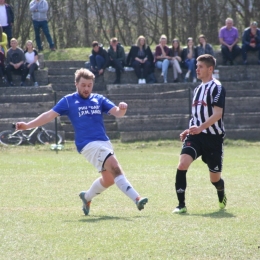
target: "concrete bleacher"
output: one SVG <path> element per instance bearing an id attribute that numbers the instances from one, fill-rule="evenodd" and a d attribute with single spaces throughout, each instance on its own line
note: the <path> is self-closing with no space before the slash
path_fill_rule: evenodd
<path id="1" fill-rule="evenodd" d="M 104 95 L 117 104 L 121 101 L 127 102 L 129 106 L 125 117 L 118 119 L 105 115 L 104 120 L 108 135 L 113 139 L 119 139 L 124 142 L 139 140 L 178 139 L 181 131 L 187 127 L 189 122 L 192 91 L 200 83 L 172 83 L 172 69 L 169 68 L 167 84 L 162 83 L 162 78 L 159 70 L 154 70 L 158 83 L 152 84 L 138 85 L 136 76 L 133 71 L 127 71 L 122 74 L 122 84 L 116 85 L 111 84 L 115 78 L 115 73 L 106 70 L 104 75 L 96 78 L 93 91 Z M 40 69 L 36 75 L 41 87 L 21 87 L 17 85 L 13 87 L 0 86 L 0 131 L 10 128 L 11 123 L 22 120 L 28 121 L 52 107 L 54 103 L 54 91 L 58 101 L 62 96 L 75 91 L 74 78 L 75 70 L 84 66 L 85 61 L 42 61 Z M 260 76 L 258 72 L 257 57 L 250 54 L 248 60 L 250 65 L 220 66 L 221 58 L 217 59 L 220 80 L 227 91 L 225 117 L 225 124 L 228 138 L 233 139 L 259 140 L 260 132 L 260 88 L 258 83 Z M 58 122 L 59 131 L 64 131 L 66 140 L 74 140 L 74 134 L 73 129 L 67 117 L 59 117 Z M 53 128 L 55 123 L 51 123 L 47 128 Z M 18 77 L 17 83 L 21 82 Z"/>

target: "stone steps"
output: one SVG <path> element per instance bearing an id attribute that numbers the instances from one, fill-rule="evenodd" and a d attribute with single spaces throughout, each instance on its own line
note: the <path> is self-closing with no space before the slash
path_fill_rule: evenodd
<path id="1" fill-rule="evenodd" d="M 46 69 L 40 69 L 36 71 L 35 72 L 35 76 L 36 80 L 40 86 L 44 86 L 48 84 L 48 70 Z M 13 82 L 15 85 L 20 87 L 21 80 L 21 76 L 16 74 L 12 74 Z M 30 80 L 26 79 L 25 84 L 25 86 L 33 86 L 33 82 Z M 3 83 L 0 79 L 0 87 L 5 87 L 9 86 L 7 84 L 3 84 Z"/>

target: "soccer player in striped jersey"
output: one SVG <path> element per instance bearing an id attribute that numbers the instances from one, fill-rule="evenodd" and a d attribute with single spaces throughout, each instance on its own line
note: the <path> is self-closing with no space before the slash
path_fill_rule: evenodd
<path id="1" fill-rule="evenodd" d="M 184 131 L 180 134 L 180 138 L 183 144 L 177 169 L 175 186 L 179 205 L 174 209 L 173 213 L 183 213 L 188 212 L 185 203 L 185 192 L 187 184 L 186 179 L 186 174 L 189 167 L 194 160 L 201 156 L 203 162 L 207 164 L 210 176 L 210 180 L 217 190 L 220 209 L 224 209 L 226 205 L 227 201 L 224 188 L 224 181 L 221 177 L 223 154 L 223 139 L 225 135 L 224 123 L 223 123 L 225 104 L 225 91 L 220 82 L 212 77 L 216 62 L 215 58 L 207 53 L 197 58 L 197 68 L 196 70 L 197 76 L 202 82 L 194 91 L 194 97 L 192 103 L 192 117 L 190 121 L 189 128 Z"/>

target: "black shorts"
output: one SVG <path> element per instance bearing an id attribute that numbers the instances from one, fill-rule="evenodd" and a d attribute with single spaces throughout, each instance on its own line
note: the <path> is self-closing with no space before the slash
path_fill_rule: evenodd
<path id="1" fill-rule="evenodd" d="M 190 155 L 195 161 L 200 155 L 202 158 L 203 162 L 207 164 L 209 171 L 214 172 L 222 172 L 223 154 L 223 136 L 221 135 L 212 135 L 201 133 L 197 135 L 187 135 L 186 139 L 184 140 L 182 149 L 181 154 L 186 154 Z"/>

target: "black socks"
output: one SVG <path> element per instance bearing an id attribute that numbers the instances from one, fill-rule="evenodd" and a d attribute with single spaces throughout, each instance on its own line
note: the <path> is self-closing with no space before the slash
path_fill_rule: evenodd
<path id="1" fill-rule="evenodd" d="M 176 176 L 176 181 L 175 186 L 177 197 L 179 201 L 179 205 L 180 207 L 184 207 L 185 205 L 185 191 L 187 184 L 186 180 L 186 176 L 187 170 L 181 170 L 177 169 Z"/>
<path id="2" fill-rule="evenodd" d="M 221 179 L 217 182 L 212 182 L 212 184 L 216 187 L 219 200 L 219 202 L 222 202 L 224 197 L 224 180 L 220 178 Z"/>

